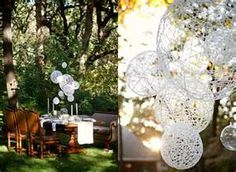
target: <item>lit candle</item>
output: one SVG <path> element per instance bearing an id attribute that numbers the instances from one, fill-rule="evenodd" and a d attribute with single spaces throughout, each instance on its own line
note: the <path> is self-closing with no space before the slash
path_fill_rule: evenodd
<path id="1" fill-rule="evenodd" d="M 73 115 L 73 105 L 71 105 L 71 115 Z"/>
<path id="2" fill-rule="evenodd" d="M 78 103 L 76 103 L 76 115 L 78 115 Z"/>
<path id="3" fill-rule="evenodd" d="M 47 99 L 47 112 L 49 115 L 50 108 L 49 105 L 50 107 L 50 102 L 48 97 Z"/>

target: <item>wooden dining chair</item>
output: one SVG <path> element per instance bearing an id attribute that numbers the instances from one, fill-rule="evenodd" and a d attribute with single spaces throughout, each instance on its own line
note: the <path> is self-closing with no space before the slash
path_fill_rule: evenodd
<path id="1" fill-rule="evenodd" d="M 45 130 L 41 127 L 39 117 L 39 113 L 37 112 L 32 111 L 28 111 L 27 118 L 27 122 L 30 133 L 30 155 L 33 155 L 34 153 L 34 144 L 39 145 L 40 147 L 40 158 L 42 159 L 44 156 L 44 148 L 49 145 L 54 145 L 59 149 L 59 153 L 61 153 L 61 148 L 60 144 L 59 139 L 56 135 L 45 135 Z"/>
<path id="2" fill-rule="evenodd" d="M 18 151 L 20 154 L 23 150 L 22 145 L 23 141 L 27 141 L 27 147 L 28 145 L 27 149 L 29 154 L 30 152 L 30 146 L 29 133 L 30 135 L 29 130 L 27 124 L 27 111 L 20 109 L 16 109 L 15 113 L 16 117 L 16 122 L 18 133 L 17 131 L 18 135 L 18 140 L 19 146 Z"/>
<path id="3" fill-rule="evenodd" d="M 4 115 L 4 119 L 6 124 L 7 140 L 7 145 L 9 152 L 11 148 L 11 142 L 14 141 L 15 141 L 15 148 L 16 152 L 18 152 L 19 146 L 18 137 L 18 133 L 16 132 L 18 132 L 17 128 L 16 121 L 15 109 L 13 109 L 7 108 L 6 110 L 5 108 Z"/>

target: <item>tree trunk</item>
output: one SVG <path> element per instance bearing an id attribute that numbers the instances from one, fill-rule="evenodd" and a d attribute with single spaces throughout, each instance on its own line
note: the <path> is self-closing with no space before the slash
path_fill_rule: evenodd
<path id="1" fill-rule="evenodd" d="M 3 53 L 4 67 L 4 71 L 6 82 L 7 92 L 8 96 L 9 106 L 15 108 L 17 107 L 17 83 L 16 76 L 13 63 L 13 59 L 12 42 L 11 20 L 12 16 L 12 12 L 14 5 L 15 1 L 13 0 L 4 0 L 3 3 Z"/>

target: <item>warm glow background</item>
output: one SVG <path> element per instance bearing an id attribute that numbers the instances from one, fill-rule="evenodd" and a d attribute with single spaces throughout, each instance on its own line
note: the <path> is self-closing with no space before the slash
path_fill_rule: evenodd
<path id="1" fill-rule="evenodd" d="M 132 92 L 126 85 L 125 80 L 125 72 L 129 62 L 135 56 L 143 51 L 156 49 L 156 35 L 158 27 L 161 17 L 164 13 L 168 4 L 172 1 L 158 0 L 134 0 L 130 1 L 124 0 L 120 0 L 119 5 L 119 23 L 118 32 L 120 36 L 118 42 L 119 40 L 119 46 L 118 55 L 120 60 L 119 64 L 118 73 L 119 76 L 118 87 L 120 97 L 119 106 L 119 112 L 121 119 L 121 125 L 129 128 L 134 134 L 140 138 L 143 144 L 148 147 L 154 151 L 159 151 L 160 143 L 160 138 L 162 130 L 161 126 L 158 123 L 155 118 L 153 105 L 154 101 L 153 97 L 145 100 L 140 97 Z"/>

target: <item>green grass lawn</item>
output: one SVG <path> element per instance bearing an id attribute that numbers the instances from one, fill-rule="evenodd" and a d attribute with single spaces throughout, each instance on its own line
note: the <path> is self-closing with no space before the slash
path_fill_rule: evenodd
<path id="1" fill-rule="evenodd" d="M 96 148 L 85 148 L 85 153 L 73 154 L 66 154 L 61 157 L 47 158 L 42 159 L 29 157 L 24 153 L 20 155 L 13 152 L 9 152 L 5 146 L 0 146 L 0 172 L 113 172 L 117 171 L 116 153 L 110 153 L 106 152 L 102 149 Z"/>

